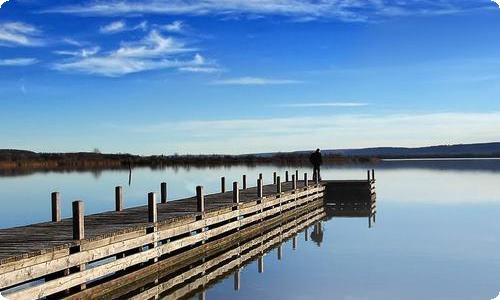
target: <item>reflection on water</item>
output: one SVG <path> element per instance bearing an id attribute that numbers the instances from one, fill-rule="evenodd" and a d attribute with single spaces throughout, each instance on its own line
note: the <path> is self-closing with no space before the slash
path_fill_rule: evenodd
<path id="1" fill-rule="evenodd" d="M 413 161 L 383 162 L 374 166 L 377 174 L 377 225 L 368 229 L 366 218 L 333 218 L 323 221 L 315 233 L 314 223 L 307 227 L 307 235 L 297 239 L 293 250 L 293 238 L 286 240 L 277 251 L 281 261 L 268 254 L 263 259 L 260 274 L 258 255 L 239 271 L 240 290 L 234 291 L 234 271 L 226 273 L 213 283 L 205 286 L 204 292 L 207 299 L 443 299 L 493 299 L 500 289 L 500 160 L 481 160 L 477 161 Z M 128 186 L 129 170 L 103 171 L 98 179 L 89 172 L 79 173 L 37 173 L 25 176 L 0 178 L 0 228 L 50 219 L 50 191 L 61 191 L 64 217 L 70 216 L 72 199 L 86 200 L 86 214 L 114 209 L 114 186 L 124 186 L 125 203 L 127 207 L 146 203 L 146 192 L 159 191 L 162 180 L 169 182 L 169 199 L 193 196 L 196 185 L 203 184 L 209 194 L 220 189 L 219 176 L 226 176 L 226 182 L 241 181 L 241 174 L 247 174 L 249 185 L 254 185 L 259 173 L 263 173 L 266 183 L 272 182 L 272 171 L 284 172 L 286 168 L 268 167 L 223 167 L 206 169 L 134 169 L 132 184 Z M 353 165 L 327 167 L 322 170 L 324 179 L 363 179 L 366 175 L 366 169 L 373 166 Z M 312 171 L 301 166 L 299 173 Z"/>

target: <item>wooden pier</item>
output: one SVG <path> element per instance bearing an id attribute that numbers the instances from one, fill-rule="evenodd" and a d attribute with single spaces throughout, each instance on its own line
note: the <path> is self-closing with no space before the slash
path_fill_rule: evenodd
<path id="1" fill-rule="evenodd" d="M 156 193 L 148 193 L 147 205 L 126 209 L 122 188 L 115 187 L 115 211 L 85 216 L 83 201 L 73 201 L 73 218 L 64 219 L 60 217 L 60 194 L 52 193 L 52 221 L 25 226 L 0 230 L 0 292 L 8 299 L 72 298 L 76 299 L 109 298 L 109 289 L 115 289 L 128 276 L 136 279 L 152 273 L 146 270 L 161 270 L 168 267 L 170 272 L 183 267 L 182 261 L 203 256 L 235 240 L 244 241 L 257 231 L 262 233 L 263 229 L 291 218 L 297 220 L 316 211 L 317 215 L 323 214 L 316 209 L 322 207 L 327 182 L 308 181 L 306 173 L 303 180 L 297 180 L 298 172 L 292 175 L 290 181 L 286 173 L 284 183 L 278 175 L 273 176 L 273 184 L 264 185 L 262 175 L 257 180 L 257 186 L 248 188 L 245 175 L 241 186 L 235 181 L 230 191 L 226 191 L 225 178 L 221 178 L 221 192 L 205 196 L 202 185 L 196 188 L 196 196 L 174 201 L 168 201 L 166 182 L 160 185 L 160 202 L 156 203 Z"/>

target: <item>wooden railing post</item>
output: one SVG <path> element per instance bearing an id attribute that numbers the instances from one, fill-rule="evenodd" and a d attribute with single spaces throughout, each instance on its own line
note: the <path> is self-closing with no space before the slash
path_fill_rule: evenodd
<path id="1" fill-rule="evenodd" d="M 275 172 L 273 172 L 273 184 L 276 184 L 277 177 L 277 173 Z"/>
<path id="2" fill-rule="evenodd" d="M 150 192 L 149 194 L 148 192 L 148 222 L 152 223 L 156 223 L 157 221 L 157 210 L 156 199 L 156 195 L 154 192 Z"/>
<path id="3" fill-rule="evenodd" d="M 203 213 L 205 210 L 204 199 L 203 186 L 197 186 L 196 189 L 197 208 L 197 212 Z"/>
<path id="4" fill-rule="evenodd" d="M 84 202 L 80 200 L 72 202 L 73 224 L 73 240 L 80 240 L 84 239 L 85 236 L 84 231 L 85 233 L 84 226 Z"/>
<path id="5" fill-rule="evenodd" d="M 297 170 L 296 169 L 295 174 L 296 180 L 299 180 L 299 171 Z"/>
<path id="6" fill-rule="evenodd" d="M 226 190 L 225 185 L 225 177 L 221 177 L 221 193 L 225 193 Z"/>
<path id="7" fill-rule="evenodd" d="M 308 178 L 307 173 L 304 173 L 304 185 L 307 189 L 308 185 Z"/>
<path id="8" fill-rule="evenodd" d="M 233 204 L 239 204 L 239 191 L 238 182 L 233 182 Z"/>
<path id="9" fill-rule="evenodd" d="M 277 188 L 276 193 L 277 191 L 278 196 L 281 195 L 282 189 L 280 176 L 277 176 L 276 181 Z"/>
<path id="10" fill-rule="evenodd" d="M 168 198 L 167 189 L 167 184 L 166 182 L 162 182 L 160 186 L 161 196 L 161 203 L 167 203 L 167 196 Z"/>
<path id="11" fill-rule="evenodd" d="M 375 171 L 376 170 L 372 169 L 372 180 L 375 180 Z"/>
<path id="12" fill-rule="evenodd" d="M 370 178 L 370 170 L 367 170 L 367 181 L 370 182 L 371 181 Z"/>
<path id="13" fill-rule="evenodd" d="M 289 182 L 289 172 L 287 171 L 285 171 L 285 182 Z"/>
<path id="14" fill-rule="evenodd" d="M 115 211 L 122 211 L 124 207 L 123 206 L 123 188 L 120 186 L 116 186 L 115 189 Z"/>
<path id="15" fill-rule="evenodd" d="M 292 174 L 292 189 L 295 190 L 297 189 L 297 182 L 296 178 L 294 174 Z"/>
<path id="16" fill-rule="evenodd" d="M 60 193 L 58 192 L 53 192 L 51 195 L 51 208 L 52 222 L 60 222 L 61 220 Z"/>
<path id="17" fill-rule="evenodd" d="M 243 186 L 242 188 L 243 190 L 247 189 L 247 179 L 246 175 L 243 175 L 242 178 L 242 182 Z"/>
<path id="18" fill-rule="evenodd" d="M 258 179 L 257 182 L 257 196 L 258 198 L 262 198 L 263 196 L 263 190 L 262 179 Z"/>

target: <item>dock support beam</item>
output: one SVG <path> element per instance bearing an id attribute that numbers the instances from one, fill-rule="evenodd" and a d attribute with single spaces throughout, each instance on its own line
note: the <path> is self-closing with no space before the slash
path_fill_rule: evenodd
<path id="1" fill-rule="evenodd" d="M 52 222 L 60 222 L 61 220 L 60 193 L 58 192 L 53 192 L 51 195 L 51 206 L 52 218 Z"/>
<path id="2" fill-rule="evenodd" d="M 115 189 L 115 211 L 122 211 L 124 207 L 123 206 L 123 188 L 120 186 L 116 186 Z"/>
<path id="3" fill-rule="evenodd" d="M 167 184 L 166 182 L 162 182 L 160 186 L 161 194 L 161 203 L 167 203 Z"/>

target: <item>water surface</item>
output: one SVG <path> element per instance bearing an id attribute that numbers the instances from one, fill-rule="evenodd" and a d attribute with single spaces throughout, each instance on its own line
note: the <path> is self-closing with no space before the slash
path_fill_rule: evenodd
<path id="1" fill-rule="evenodd" d="M 207 299 L 368 299 L 493 299 L 500 290 L 500 183 L 500 160 L 461 160 L 445 161 L 425 160 L 421 161 L 390 161 L 371 166 L 336 166 L 322 169 L 324 179 L 365 179 L 367 168 L 375 167 L 377 180 L 377 223 L 370 229 L 366 218 L 334 218 L 323 222 L 324 238 L 321 246 L 299 234 L 297 249 L 293 250 L 290 241 L 283 246 L 283 260 L 277 261 L 275 251 L 264 256 L 265 271 L 258 274 L 256 261 L 241 270 L 241 289 L 234 291 L 232 274 L 205 290 Z M 134 169 L 130 187 L 128 171 L 112 171 L 72 173 L 36 173 L 24 176 L 0 177 L 0 228 L 50 220 L 50 191 L 60 191 L 63 199 L 63 216 L 70 217 L 70 201 L 83 198 L 87 214 L 114 209 L 114 185 L 124 185 L 126 206 L 145 205 L 147 191 L 159 191 L 159 183 L 166 180 L 169 184 L 169 198 L 179 198 L 194 195 L 195 185 L 204 185 L 208 193 L 219 191 L 219 176 L 226 176 L 227 185 L 247 173 L 249 184 L 253 184 L 258 173 L 263 173 L 267 182 L 271 182 L 273 170 L 284 174 L 285 168 L 267 167 L 250 168 L 244 167 L 206 169 L 166 169 L 162 170 Z M 309 170 L 300 167 L 300 174 Z"/>

